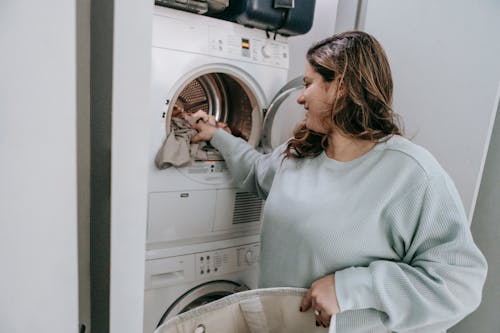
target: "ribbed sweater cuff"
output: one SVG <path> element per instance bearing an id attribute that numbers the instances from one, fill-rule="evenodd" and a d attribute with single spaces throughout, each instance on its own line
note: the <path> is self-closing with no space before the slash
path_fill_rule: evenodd
<path id="1" fill-rule="evenodd" d="M 352 267 L 336 272 L 335 275 L 335 286 L 338 303 L 341 311 L 372 308 L 379 309 L 379 305 L 374 293 L 372 281 L 372 277 L 370 269 L 366 267 Z"/>
<path id="2" fill-rule="evenodd" d="M 214 135 L 210 141 L 211 144 L 220 151 L 225 151 L 234 147 L 234 145 L 238 143 L 234 136 L 233 136 L 227 132 L 220 128 L 218 128 L 214 134 Z"/>

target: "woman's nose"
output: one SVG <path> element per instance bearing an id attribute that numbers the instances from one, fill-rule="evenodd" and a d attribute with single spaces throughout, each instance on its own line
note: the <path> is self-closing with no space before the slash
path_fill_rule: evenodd
<path id="1" fill-rule="evenodd" d="M 301 91 L 297 98 L 297 103 L 300 104 L 304 104 L 305 100 L 304 101 L 303 90 L 301 90 Z"/>

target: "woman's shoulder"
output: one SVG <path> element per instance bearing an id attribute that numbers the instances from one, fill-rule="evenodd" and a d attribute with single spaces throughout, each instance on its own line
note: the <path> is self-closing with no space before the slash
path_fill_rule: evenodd
<path id="1" fill-rule="evenodd" d="M 432 154 L 425 148 L 401 136 L 394 136 L 379 145 L 382 151 L 380 160 L 385 170 L 388 169 L 393 179 L 398 179 L 395 182 L 405 189 L 405 193 L 413 192 L 415 194 L 424 192 L 429 193 L 428 199 L 435 195 L 441 198 L 446 197 L 456 203 L 457 207 L 463 207 L 461 203 L 459 194 L 451 177 Z"/>
<path id="2" fill-rule="evenodd" d="M 402 136 L 398 135 L 393 135 L 393 136 L 381 143 L 379 148 L 387 158 L 391 159 L 393 163 L 401 163 L 401 167 L 413 167 L 418 169 L 428 177 L 446 174 L 446 172 L 434 156 L 425 147 L 421 146 Z"/>

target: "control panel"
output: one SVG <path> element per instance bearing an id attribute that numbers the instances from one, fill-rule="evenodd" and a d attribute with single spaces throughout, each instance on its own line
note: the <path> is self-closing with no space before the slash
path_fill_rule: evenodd
<path id="1" fill-rule="evenodd" d="M 189 53 L 202 54 L 240 61 L 262 64 L 287 69 L 289 65 L 289 48 L 287 38 L 282 36 L 268 36 L 264 30 L 248 28 L 235 23 L 198 15 L 195 21 L 191 18 L 193 14 L 156 6 L 153 21 L 153 28 L 152 43 L 153 47 L 158 47 L 167 49 L 178 50 Z"/>
<path id="2" fill-rule="evenodd" d="M 289 63 L 289 48 L 287 43 L 267 38 L 262 38 L 251 36 L 250 33 L 232 34 L 212 27 L 209 32 L 209 41 L 211 54 L 217 56 L 221 56 L 239 60 L 247 61 L 287 68 Z"/>
<path id="3" fill-rule="evenodd" d="M 195 254 L 195 261 L 196 264 L 195 273 L 198 279 L 220 275 L 245 270 L 250 268 L 256 266 L 259 260 L 260 250 L 259 244 L 249 244 L 242 246 L 211 251 Z"/>
<path id="4" fill-rule="evenodd" d="M 146 260 L 146 264 L 145 289 L 161 288 L 203 279 L 208 278 L 216 278 L 221 275 L 225 274 L 238 272 L 256 268 L 259 261 L 260 247 L 260 243 L 251 243 L 243 245 L 202 252 L 149 260 Z"/>

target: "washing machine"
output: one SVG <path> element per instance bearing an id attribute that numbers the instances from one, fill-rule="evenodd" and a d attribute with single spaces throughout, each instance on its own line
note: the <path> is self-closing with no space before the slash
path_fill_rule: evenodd
<path id="1" fill-rule="evenodd" d="M 146 261 L 145 291 L 144 332 L 151 333 L 158 326 L 171 317 L 220 298 L 237 292 L 255 288 L 257 283 L 259 252 L 259 244 L 254 237 L 243 237 L 228 240 L 164 249 L 160 257 L 150 253 Z"/>
<path id="2" fill-rule="evenodd" d="M 144 319 L 144 332 L 152 332 L 163 320 L 194 307 L 238 291 L 257 287 L 261 215 L 264 203 L 261 199 L 236 187 L 220 154 L 209 144 L 203 147 L 203 158 L 193 158 L 190 163 L 179 165 L 158 163 L 158 155 L 166 146 L 169 136 L 174 133 L 175 119 L 179 110 L 188 114 L 201 109 L 228 125 L 234 135 L 242 138 L 262 152 L 270 151 L 290 137 L 293 128 L 305 115 L 294 99 L 302 87 L 302 77 L 288 82 L 289 49 L 286 37 L 269 38 L 264 31 L 248 28 L 238 24 L 168 8 L 155 6 L 153 23 L 151 85 L 151 104 L 148 112 L 150 124 L 150 162 L 148 182 L 148 201 Z"/>

